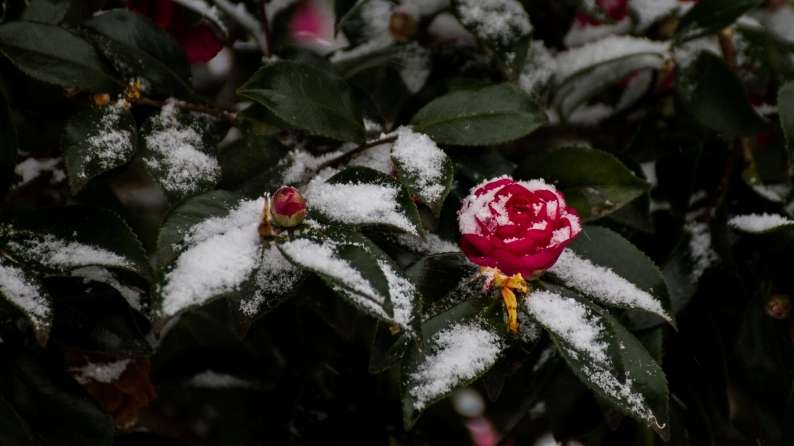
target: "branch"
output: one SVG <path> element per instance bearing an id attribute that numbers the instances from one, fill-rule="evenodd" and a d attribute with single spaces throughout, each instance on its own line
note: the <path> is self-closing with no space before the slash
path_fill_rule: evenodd
<path id="1" fill-rule="evenodd" d="M 201 113 L 210 115 L 222 120 L 226 121 L 233 125 L 237 125 L 238 120 L 235 114 L 229 112 L 195 104 L 192 104 L 177 101 L 173 103 L 175 107 L 181 110 Z M 142 98 L 134 102 L 134 105 L 147 105 L 157 107 L 162 107 L 167 103 L 164 101 L 160 101 L 147 98 Z"/>
<path id="2" fill-rule="evenodd" d="M 214 0 L 217 7 L 222 11 L 228 15 L 243 28 L 244 28 L 260 49 L 266 56 L 270 54 L 270 48 L 268 44 L 267 37 L 261 23 L 250 13 L 246 9 L 244 3 L 233 4 L 227 0 Z"/>
<path id="3" fill-rule="evenodd" d="M 332 167 L 350 157 L 351 156 L 364 151 L 370 148 L 384 144 L 393 142 L 397 140 L 397 135 L 388 137 L 363 144 L 343 154 L 329 160 L 319 165 L 316 170 L 319 171 L 328 167 Z"/>

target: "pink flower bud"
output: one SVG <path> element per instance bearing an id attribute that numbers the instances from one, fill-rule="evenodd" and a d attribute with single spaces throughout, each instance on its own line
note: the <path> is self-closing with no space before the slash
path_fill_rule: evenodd
<path id="1" fill-rule="evenodd" d="M 787 319 L 791 313 L 791 300 L 788 295 L 781 293 L 777 293 L 770 298 L 765 307 L 767 314 L 771 317 L 777 319 Z"/>
<path id="2" fill-rule="evenodd" d="M 413 37 L 417 30 L 417 22 L 411 15 L 403 11 L 394 11 L 391 16 L 389 26 L 389 30 L 393 38 L 398 41 L 403 42 L 409 41 Z"/>
<path id="3" fill-rule="evenodd" d="M 271 211 L 276 222 L 279 226 L 288 228 L 296 226 L 302 222 L 306 215 L 306 203 L 304 197 L 298 190 L 293 187 L 287 186 L 282 186 L 274 195 L 272 199 L 272 206 Z"/>

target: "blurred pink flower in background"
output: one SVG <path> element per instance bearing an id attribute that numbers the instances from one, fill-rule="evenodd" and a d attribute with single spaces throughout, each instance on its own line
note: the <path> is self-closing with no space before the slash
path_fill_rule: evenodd
<path id="1" fill-rule="evenodd" d="M 596 4 L 602 8 L 609 16 L 609 17 L 616 22 L 620 21 L 628 16 L 628 0 L 596 0 Z M 583 25 L 587 24 L 595 26 L 602 25 L 601 21 L 586 14 L 580 11 L 576 15 L 576 20 Z"/>
<path id="2" fill-rule="evenodd" d="M 217 39 L 209 26 L 202 24 L 192 25 L 183 17 L 178 14 L 175 3 L 165 0 L 128 0 L 127 4 L 129 10 L 136 12 L 149 18 L 166 30 L 177 40 L 184 49 L 190 62 L 208 62 L 223 48 L 223 44 Z"/>
<path id="3" fill-rule="evenodd" d="M 294 43 L 310 48 L 321 53 L 326 53 L 340 46 L 334 32 L 334 14 L 331 2 L 323 0 L 305 0 L 299 4 L 295 10 L 289 23 L 289 34 Z"/>

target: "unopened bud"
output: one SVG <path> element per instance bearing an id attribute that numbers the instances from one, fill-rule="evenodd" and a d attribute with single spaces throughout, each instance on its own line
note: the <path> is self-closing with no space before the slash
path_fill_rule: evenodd
<path id="1" fill-rule="evenodd" d="M 306 203 L 302 194 L 295 188 L 288 186 L 283 186 L 273 195 L 271 211 L 276 222 L 279 226 L 287 228 L 296 226 L 302 222 L 306 215 Z"/>
<path id="2" fill-rule="evenodd" d="M 416 32 L 418 27 L 415 18 L 408 13 L 403 11 L 394 11 L 391 16 L 389 26 L 389 30 L 393 38 L 398 41 L 403 42 L 409 41 L 413 37 Z"/>
<path id="3" fill-rule="evenodd" d="M 93 95 L 93 97 L 94 103 L 98 105 L 105 105 L 109 103 L 111 98 L 109 94 L 105 93 L 97 93 Z"/>
<path id="4" fill-rule="evenodd" d="M 772 296 L 766 304 L 765 308 L 768 315 L 776 319 L 787 319 L 791 313 L 791 299 L 787 294 L 779 293 Z"/>

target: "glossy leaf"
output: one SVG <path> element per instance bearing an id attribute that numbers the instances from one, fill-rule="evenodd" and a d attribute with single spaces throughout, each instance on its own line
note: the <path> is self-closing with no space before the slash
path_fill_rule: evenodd
<path id="1" fill-rule="evenodd" d="M 263 67 L 244 85 L 238 89 L 238 94 L 261 103 L 282 120 L 296 128 L 321 136 L 344 141 L 362 142 L 366 136 L 361 114 L 353 101 L 349 87 L 343 79 L 331 73 L 294 61 L 278 61 Z"/>
<path id="2" fill-rule="evenodd" d="M 35 441 L 26 423 L 20 417 L 11 404 L 5 399 L 0 396 L 0 431 L 3 432 L 3 444 L 6 446 L 35 446 Z"/>
<path id="3" fill-rule="evenodd" d="M 222 175 L 218 187 L 225 189 L 233 189 L 252 179 L 258 175 L 275 167 L 288 153 L 287 147 L 275 139 L 266 136 L 252 135 L 233 142 L 223 149 L 219 157 L 219 162 L 221 166 Z"/>
<path id="4" fill-rule="evenodd" d="M 716 33 L 729 26 L 746 13 L 756 8 L 762 4 L 764 0 L 703 0 L 694 5 L 681 19 L 677 27 L 673 38 L 675 43 L 678 44 L 701 37 Z"/>
<path id="5" fill-rule="evenodd" d="M 151 267 L 139 240 L 123 220 L 111 212 L 101 208 L 82 205 L 43 208 L 27 212 L 10 220 L 8 226 L 0 228 L 0 245 L 5 252 L 20 262 L 49 271 L 64 272 L 87 266 L 102 266 L 122 269 L 134 272 L 147 279 L 152 277 Z"/>
<path id="6" fill-rule="evenodd" d="M 603 151 L 581 147 L 565 147 L 558 149 L 546 150 L 529 156 L 522 161 L 514 173 L 515 178 L 527 180 L 541 178 L 554 185 L 563 193 L 568 204 L 576 209 L 583 221 L 593 221 L 610 214 L 648 191 L 651 186 L 631 171 L 614 156 Z"/>
<path id="7" fill-rule="evenodd" d="M 567 286 L 573 288 L 596 301 L 607 305 L 644 311 L 660 316 L 675 327 L 675 320 L 666 282 L 661 272 L 649 258 L 627 240 L 611 230 L 599 227 L 587 226 L 582 232 L 569 246 L 554 266 L 547 273 Z"/>
<path id="8" fill-rule="evenodd" d="M 676 99 L 683 109 L 704 126 L 721 134 L 727 138 L 752 135 L 769 129 L 769 121 L 758 113 L 751 105 L 741 80 L 722 58 L 707 51 L 700 51 L 692 62 L 677 65 L 675 91 Z"/>
<path id="9" fill-rule="evenodd" d="M 44 82 L 64 87 L 92 92 L 109 93 L 118 93 L 125 88 L 124 82 L 111 71 L 93 46 L 81 37 L 60 27 L 41 23 L 17 21 L 0 25 L 0 52 L 10 59 L 19 69 L 29 76 Z"/>
<path id="10" fill-rule="evenodd" d="M 44 23 L 56 25 L 60 23 L 69 10 L 70 4 L 70 0 L 30 0 L 20 16 L 20 20 Z"/>
<path id="11" fill-rule="evenodd" d="M 373 374 L 376 374 L 389 369 L 400 363 L 410 343 L 410 337 L 405 335 L 403 331 L 392 332 L 389 325 L 378 321 L 374 334 L 370 354 L 370 358 L 368 366 L 368 371 Z"/>
<path id="12" fill-rule="evenodd" d="M 140 154 L 147 170 L 172 204 L 190 196 L 212 189 L 221 178 L 221 168 L 217 160 L 217 151 L 214 141 L 205 124 L 186 113 L 176 110 L 172 104 L 167 104 L 161 111 L 148 118 L 141 127 L 140 136 Z"/>
<path id="13" fill-rule="evenodd" d="M 416 113 L 410 122 L 414 130 L 429 135 L 436 143 L 468 146 L 501 144 L 526 136 L 548 121 L 546 114 L 535 100 L 512 84 L 503 83 L 479 86 L 457 90 L 433 100 Z"/>
<path id="14" fill-rule="evenodd" d="M 505 175 L 510 175 L 515 170 L 516 165 L 507 159 L 499 152 L 495 149 L 489 147 L 487 148 L 478 147 L 474 148 L 460 148 L 450 153 L 454 163 L 455 172 L 459 173 L 475 184 L 479 184 L 485 180 Z"/>
<path id="15" fill-rule="evenodd" d="M 71 193 L 75 196 L 90 179 L 102 173 L 125 164 L 130 161 L 134 154 L 137 142 L 137 131 L 135 121 L 128 107 L 118 104 L 107 105 L 89 108 L 74 116 L 67 124 L 62 137 L 61 148 L 66 166 Z"/>
<path id="16" fill-rule="evenodd" d="M 419 142 L 412 138 L 428 138 L 424 135 L 403 131 L 398 133 L 399 136 L 392 149 L 391 159 L 399 180 L 415 198 L 419 199 L 431 209 L 437 218 L 440 214 L 442 205 L 451 188 L 454 174 L 454 169 L 452 161 L 446 153 L 439 149 L 433 144 L 423 145 L 432 141 Z M 400 138 L 411 138 L 407 141 L 400 141 Z"/>
<path id="17" fill-rule="evenodd" d="M 37 440 L 44 444 L 55 444 L 67 446 L 81 446 L 85 445 L 110 446 L 114 432 L 113 422 L 96 400 L 59 365 L 51 362 L 40 355 L 25 351 L 21 347 L 5 342 L 0 347 L 0 387 L 6 400 L 12 405 L 18 414 L 27 424 Z"/>
<path id="18" fill-rule="evenodd" d="M 30 324 L 40 345 L 46 345 L 52 325 L 53 311 L 53 306 L 51 297 L 38 278 L 29 271 L 13 263 L 9 260 L 0 257 L 0 297 L 21 311 Z"/>
<path id="19" fill-rule="evenodd" d="M 388 324 L 392 324 L 416 337 L 421 336 L 421 294 L 394 262 L 372 242 L 358 233 L 337 227 L 327 227 L 320 230 L 306 230 L 300 235 L 281 237 L 277 240 L 277 247 L 288 260 L 300 268 L 316 273 L 329 287 L 356 307 L 370 315 Z"/>
<path id="20" fill-rule="evenodd" d="M 8 103 L 4 95 L 0 92 L 0 197 L 5 197 L 12 183 L 16 164 L 17 152 L 17 137 Z"/>
<path id="21" fill-rule="evenodd" d="M 323 221 L 357 230 L 404 232 L 420 236 L 423 232 L 419 214 L 415 203 L 402 184 L 391 176 L 366 167 L 349 167 L 331 177 L 324 183 L 313 183 L 307 189 L 305 195 L 309 212 Z"/>
<path id="22" fill-rule="evenodd" d="M 79 25 L 86 30 L 91 38 L 116 65 L 136 76 L 140 76 L 172 96 L 189 100 L 193 95 L 191 80 L 190 62 L 178 41 L 156 23 L 141 14 L 121 9 L 114 9 L 93 17 Z"/>
<path id="23" fill-rule="evenodd" d="M 55 307 L 55 317 L 52 333 L 52 339 L 61 342 L 70 347 L 97 352 L 113 357 L 122 358 L 131 358 L 152 355 L 154 351 L 137 324 L 131 308 L 126 300 L 111 286 L 100 282 L 88 281 L 81 278 L 62 277 L 46 279 L 45 284 L 52 295 Z"/>
<path id="24" fill-rule="evenodd" d="M 425 409 L 460 388 L 465 387 L 484 374 L 496 363 L 505 347 L 505 327 L 502 317 L 501 303 L 497 300 L 489 299 L 470 299 L 426 321 L 423 328 L 425 344 L 421 350 L 418 343 L 413 342 L 403 360 L 401 371 L 401 381 L 404 425 L 406 429 L 411 428 Z"/>

